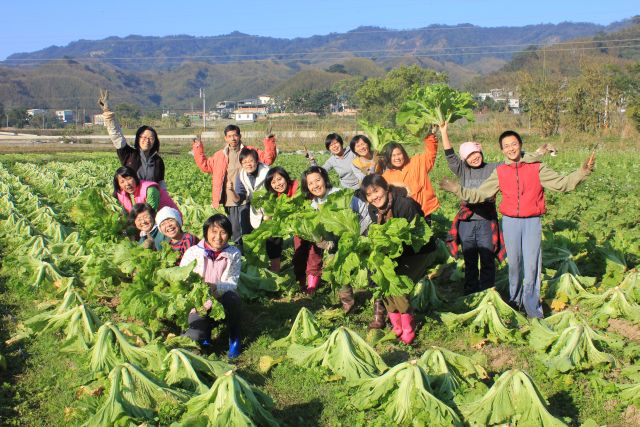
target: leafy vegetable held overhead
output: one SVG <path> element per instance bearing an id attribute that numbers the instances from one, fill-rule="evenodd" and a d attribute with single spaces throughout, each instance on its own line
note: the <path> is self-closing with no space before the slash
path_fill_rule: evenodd
<path id="1" fill-rule="evenodd" d="M 473 122 L 474 118 L 472 110 L 476 105 L 471 94 L 466 92 L 460 92 L 444 84 L 436 84 L 419 88 L 400 108 L 396 116 L 396 122 L 408 129 L 410 133 L 419 138 L 425 137 L 432 125 L 438 125 L 445 122 L 452 123 L 462 118 Z"/>
<path id="2" fill-rule="evenodd" d="M 461 405 L 460 409 L 464 415 L 467 422 L 472 426 L 483 426 L 509 424 L 515 426 L 528 426 L 557 427 L 567 425 L 548 412 L 546 399 L 542 395 L 534 381 L 523 371 L 516 369 L 512 369 L 501 375 L 483 398 L 471 404 Z"/>
<path id="3" fill-rule="evenodd" d="M 447 401 L 451 401 L 460 390 L 472 385 L 478 381 L 487 378 L 487 374 L 483 367 L 474 362 L 471 358 L 455 353 L 441 347 L 431 346 L 419 359 L 418 363 L 428 375 L 431 385 L 436 395 L 440 398 Z"/>
<path id="4" fill-rule="evenodd" d="M 322 338 L 322 332 L 313 314 L 305 307 L 302 307 L 298 313 L 291 328 L 290 333 L 285 337 L 275 341 L 270 345 L 273 347 L 284 347 L 294 343 L 304 345 L 310 345 Z"/>
<path id="5" fill-rule="evenodd" d="M 402 129 L 393 129 L 384 127 L 374 123 L 370 123 L 363 119 L 358 119 L 358 125 L 370 139 L 373 151 L 379 151 L 388 143 L 393 141 L 394 142 L 410 144 L 417 144 L 420 140 L 412 135 L 408 134 Z"/>
<path id="6" fill-rule="evenodd" d="M 388 369 L 381 357 L 356 333 L 346 327 L 338 327 L 323 344 L 315 348 L 306 347 L 293 343 L 289 348 L 287 354 L 297 364 L 303 366 L 322 366 L 343 377 L 350 381 L 355 381 L 365 378 L 371 378 Z"/>
<path id="7" fill-rule="evenodd" d="M 207 392 L 189 400 L 186 405 L 187 410 L 178 426 L 185 426 L 278 426 L 279 424 L 269 411 L 273 406 L 272 400 L 265 394 L 253 387 L 233 371 L 231 370 L 218 378 Z"/>
<path id="8" fill-rule="evenodd" d="M 374 408 L 379 408 L 398 425 L 460 426 L 464 425 L 457 415 L 451 408 L 434 396 L 427 373 L 416 363 L 416 361 L 400 363 L 379 377 L 366 380 L 358 385 L 351 399 L 352 404 L 359 410 Z"/>

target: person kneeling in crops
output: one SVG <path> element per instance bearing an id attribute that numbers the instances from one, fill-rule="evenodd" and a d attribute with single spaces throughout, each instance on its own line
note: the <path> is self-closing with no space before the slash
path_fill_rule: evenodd
<path id="1" fill-rule="evenodd" d="M 178 265 L 186 250 L 198 242 L 198 238 L 195 236 L 182 230 L 182 219 L 180 214 L 176 209 L 166 206 L 165 206 L 156 214 L 156 222 L 162 234 L 167 238 L 172 249 L 179 252 L 179 256 L 176 262 Z"/>
<path id="2" fill-rule="evenodd" d="M 298 188 L 298 181 L 291 179 L 287 171 L 279 166 L 271 168 L 268 172 L 265 179 L 264 184 L 266 191 L 279 197 L 283 196 L 288 197 L 293 197 Z M 283 245 L 283 239 L 278 237 L 269 237 L 266 242 L 266 249 L 268 257 L 270 261 L 270 270 L 277 273 L 281 270 L 281 260 Z"/>
<path id="3" fill-rule="evenodd" d="M 168 240 L 163 233 L 161 233 L 155 220 L 155 210 L 148 203 L 140 203 L 134 205 L 129 215 L 129 220 L 135 227 L 138 233 L 138 243 L 147 249 L 157 250 L 161 250 L 161 243 Z"/>
<path id="4" fill-rule="evenodd" d="M 335 243 L 329 240 L 325 240 L 316 243 L 301 239 L 294 235 L 294 253 L 292 261 L 295 275 L 299 283 L 304 286 L 306 275 L 306 293 L 313 294 L 316 290 L 322 274 L 323 253 L 324 249 L 330 251 L 334 249 Z M 304 196 L 311 201 L 311 206 L 315 209 L 326 202 L 328 196 L 340 190 L 339 188 L 332 187 L 327 171 L 321 167 L 317 166 L 312 166 L 304 171 L 301 178 L 301 190 Z"/>
<path id="5" fill-rule="evenodd" d="M 134 170 L 127 166 L 122 166 L 115 171 L 113 182 L 114 191 L 113 195 L 120 203 L 126 212 L 130 212 L 134 204 L 139 203 L 148 203 L 154 210 L 158 210 L 165 206 L 168 206 L 177 210 L 178 208 L 165 189 L 161 188 L 158 183 L 150 181 L 140 180 Z"/>
<path id="6" fill-rule="evenodd" d="M 226 216 L 221 214 L 215 214 L 207 219 L 203 226 L 203 238 L 198 244 L 187 249 L 179 265 L 186 266 L 195 261 L 194 272 L 201 276 L 210 288 L 210 294 L 218 300 L 224 308 L 229 335 L 229 345 L 228 358 L 234 358 L 239 356 L 241 350 L 240 333 L 240 320 L 241 302 L 237 290 L 241 267 L 241 254 L 239 248 L 228 245 L 232 234 L 232 224 Z M 203 345 L 208 345 L 211 337 L 212 321 L 207 317 L 200 316 L 194 307 L 189 315 L 189 328 L 184 334 Z M 204 308 L 208 311 L 212 307 L 212 302 L 208 301 Z"/>
<path id="7" fill-rule="evenodd" d="M 390 185 L 381 175 L 375 174 L 366 176 L 362 181 L 361 189 L 369 204 L 369 214 L 374 224 L 383 224 L 392 218 L 405 218 L 408 222 L 412 220 L 423 215 L 419 204 L 413 199 L 407 196 L 403 188 L 397 188 Z M 410 344 L 415 337 L 415 329 L 413 313 L 408 296 L 387 296 L 383 300 L 386 309 L 394 332 L 403 343 Z M 394 272 L 398 275 L 405 275 L 415 282 L 424 277 L 428 266 L 428 259 L 425 255 L 428 250 L 428 245 L 424 245 L 419 251 L 415 252 L 411 246 L 404 246 L 402 255 L 396 259 L 397 266 Z"/>
<path id="8" fill-rule="evenodd" d="M 561 192 L 571 191 L 592 172 L 595 162 L 595 151 L 579 169 L 568 175 L 561 175 L 537 161 L 530 161 L 522 157 L 522 140 L 519 133 L 509 130 L 502 133 L 499 138 L 500 147 L 505 157 L 505 163 L 498 166 L 478 188 L 463 188 L 458 184 L 444 177 L 439 184 L 443 190 L 455 193 L 459 198 L 469 203 L 478 203 L 493 199 L 498 192 L 503 193 L 499 209 L 502 214 L 502 226 L 506 248 L 509 271 L 509 280 L 510 302 L 525 309 L 529 318 L 543 318 L 543 313 L 540 300 L 541 270 L 542 266 L 541 245 L 541 217 L 546 211 L 544 193 L 545 189 Z"/>

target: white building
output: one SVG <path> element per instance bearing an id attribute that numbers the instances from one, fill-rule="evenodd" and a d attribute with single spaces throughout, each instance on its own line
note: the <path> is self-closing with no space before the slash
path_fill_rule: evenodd
<path id="1" fill-rule="evenodd" d="M 72 110 L 56 110 L 55 113 L 59 120 L 64 123 L 69 123 L 74 121 L 74 111 Z"/>
<path id="2" fill-rule="evenodd" d="M 236 122 L 255 122 L 257 119 L 257 114 L 252 112 L 236 112 L 235 114 L 235 118 Z"/>
<path id="3" fill-rule="evenodd" d="M 27 111 L 27 115 L 31 117 L 38 115 L 42 115 L 46 114 L 46 110 L 44 109 L 28 109 Z"/>
<path id="4" fill-rule="evenodd" d="M 97 126 L 105 126 L 105 123 L 103 114 L 94 114 L 92 118 L 92 123 Z"/>

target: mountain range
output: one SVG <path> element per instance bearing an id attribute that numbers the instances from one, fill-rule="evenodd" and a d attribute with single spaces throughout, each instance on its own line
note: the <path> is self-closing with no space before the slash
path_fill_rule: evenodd
<path id="1" fill-rule="evenodd" d="M 185 35 L 154 37 L 132 35 L 124 38 L 112 37 L 101 40 L 78 40 L 63 46 L 53 46 L 34 52 L 13 54 L 0 63 L 0 102 L 6 107 L 53 108 L 95 108 L 95 99 L 99 87 L 110 89 L 114 102 L 134 103 L 144 108 L 161 108 L 186 109 L 198 104 L 199 88 L 204 87 L 208 101 L 254 97 L 262 94 L 283 95 L 297 87 L 330 85 L 349 76 L 376 77 L 401 64 L 414 64 L 448 73 L 452 84 L 459 86 L 473 79 L 500 69 L 516 54 L 531 48 L 612 33 L 632 25 L 630 19 L 605 26 L 589 23 L 564 23 L 488 28 L 467 24 L 451 26 L 435 25 L 413 30 L 394 30 L 375 27 L 360 27 L 344 33 L 289 39 L 255 36 L 236 32 L 216 37 L 196 37 Z M 335 64 L 344 65 L 335 73 Z"/>

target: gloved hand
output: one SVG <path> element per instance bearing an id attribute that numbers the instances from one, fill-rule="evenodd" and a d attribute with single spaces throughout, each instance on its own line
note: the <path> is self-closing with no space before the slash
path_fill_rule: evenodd
<path id="1" fill-rule="evenodd" d="M 460 184 L 446 177 L 444 177 L 439 183 L 439 185 L 440 189 L 445 190 L 445 191 L 455 193 L 458 189 Z"/>
<path id="2" fill-rule="evenodd" d="M 316 243 L 316 246 L 326 251 L 330 251 L 329 252 L 333 250 L 335 246 L 335 244 L 333 241 L 327 240 L 321 240 L 320 242 Z"/>
<path id="3" fill-rule="evenodd" d="M 98 101 L 99 106 L 100 106 L 103 112 L 111 112 L 108 102 L 109 93 L 108 90 L 104 90 L 100 89 L 100 95 Z"/>
<path id="4" fill-rule="evenodd" d="M 544 155 L 548 153 L 552 156 L 556 156 L 557 154 L 557 149 L 551 144 L 545 143 L 536 150 L 536 152 L 540 155 Z"/>
<path id="5" fill-rule="evenodd" d="M 595 166 L 595 149 L 591 154 L 585 161 L 582 166 L 582 169 L 587 172 L 589 172 L 589 173 L 593 171 Z"/>

